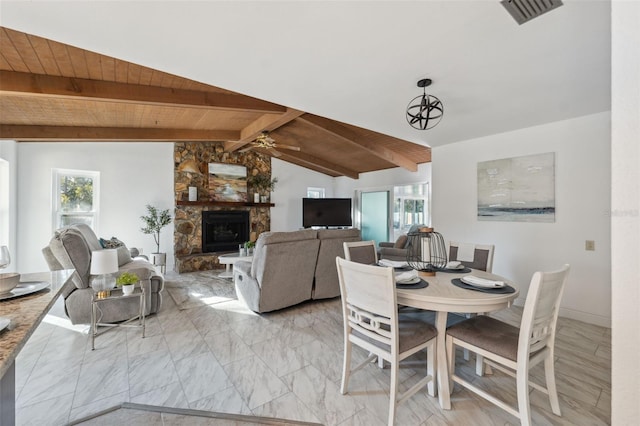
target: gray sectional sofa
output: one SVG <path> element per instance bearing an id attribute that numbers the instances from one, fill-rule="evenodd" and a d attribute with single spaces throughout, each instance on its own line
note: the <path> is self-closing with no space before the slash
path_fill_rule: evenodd
<path id="1" fill-rule="evenodd" d="M 244 301 L 251 310 L 262 313 L 284 308 L 312 299 L 334 298 L 340 295 L 340 291 L 335 261 L 336 256 L 344 257 L 343 242 L 361 240 L 360 231 L 356 229 L 307 230 L 287 232 L 266 232 L 261 234 L 257 240 L 252 262 L 242 261 L 234 263 L 234 283 L 239 298 Z"/>
<path id="2" fill-rule="evenodd" d="M 65 311 L 73 324 L 88 324 L 91 320 L 91 303 L 93 290 L 90 286 L 90 270 L 92 251 L 103 249 L 99 240 L 91 228 L 86 225 L 79 224 L 63 228 L 57 231 L 46 247 L 42 251 L 50 270 L 72 269 L 76 271 L 72 277 L 73 286 L 68 286 L 63 292 Z M 140 279 L 140 285 L 144 286 L 146 294 L 146 314 L 154 313 L 158 311 L 162 303 L 162 292 L 164 285 L 164 279 L 161 274 L 157 273 L 154 266 L 143 257 L 132 258 L 126 246 L 117 247 L 119 270 L 116 276 L 126 272 L 136 273 Z M 100 305 L 102 316 L 100 322 L 107 323 L 119 322 L 136 316 L 139 310 L 139 302 L 137 298 L 128 298 L 105 302 Z"/>

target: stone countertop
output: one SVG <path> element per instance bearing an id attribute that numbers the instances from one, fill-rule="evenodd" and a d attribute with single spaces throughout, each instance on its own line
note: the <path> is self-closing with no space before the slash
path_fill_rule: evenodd
<path id="1" fill-rule="evenodd" d="M 0 332 L 0 377 L 3 377 L 8 368 L 14 363 L 18 354 L 52 306 L 64 287 L 73 284 L 70 279 L 75 270 L 64 270 L 60 271 L 26 274 L 21 275 L 21 282 L 34 281 L 45 281 L 50 283 L 50 287 L 32 294 L 10 299 L 0 300 L 0 317 L 8 318 L 11 322 L 8 327 Z"/>

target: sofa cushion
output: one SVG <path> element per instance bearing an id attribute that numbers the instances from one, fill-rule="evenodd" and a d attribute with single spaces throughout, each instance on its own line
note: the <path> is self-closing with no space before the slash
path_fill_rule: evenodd
<path id="1" fill-rule="evenodd" d="M 147 261 L 141 258 L 138 258 L 120 266 L 117 275 L 118 276 L 125 272 L 135 273 L 141 281 L 144 280 L 150 279 L 151 277 L 156 275 L 156 271 L 153 265 Z"/>
<path id="2" fill-rule="evenodd" d="M 403 235 L 399 236 L 395 243 L 394 242 L 393 248 L 406 248 L 406 247 L 408 240 L 408 236 L 406 235 Z"/>
<path id="3" fill-rule="evenodd" d="M 282 232 L 265 232 L 261 234 L 257 242 L 256 248 L 261 242 L 262 245 L 297 241 L 304 240 L 314 239 L 318 238 L 318 231 L 314 230 L 298 230 L 300 231 Z"/>
<path id="4" fill-rule="evenodd" d="M 317 230 L 299 230 L 301 231 L 281 232 L 264 232 L 258 237 L 254 251 L 254 260 L 252 263 L 251 276 L 256 277 L 261 273 L 258 271 L 264 270 L 264 266 L 259 262 L 264 261 L 261 253 L 265 250 L 264 246 L 275 244 L 286 243 L 290 243 L 298 241 L 311 240 L 317 240 Z"/>
<path id="5" fill-rule="evenodd" d="M 327 230 L 318 230 L 318 237 L 320 241 L 320 247 L 317 261 L 315 269 L 314 280 L 313 299 L 330 298 L 336 297 L 340 295 L 340 290 L 335 258 L 338 256 L 344 258 L 344 253 L 343 242 L 361 241 L 360 229 L 329 229 Z"/>

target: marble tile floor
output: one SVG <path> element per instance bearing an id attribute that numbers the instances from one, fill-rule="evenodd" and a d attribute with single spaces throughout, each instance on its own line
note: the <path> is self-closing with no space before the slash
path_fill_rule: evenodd
<path id="1" fill-rule="evenodd" d="M 71 326 L 58 303 L 32 336 L 16 360 L 16 404 L 18 425 L 63 425 L 126 402 L 150 405 L 278 418 L 331 425 L 385 425 L 388 411 L 389 369 L 381 370 L 372 364 L 352 375 L 348 395 L 340 395 L 342 355 L 342 318 L 339 299 L 310 302 L 269 314 L 256 315 L 234 298 L 234 292 L 226 288 L 224 300 L 207 293 L 207 283 L 214 283 L 219 288 L 232 285 L 231 280 L 220 280 L 210 271 L 206 273 L 167 274 L 167 286 L 199 286 L 198 291 L 183 292 L 181 297 L 165 295 L 161 312 L 147 318 L 146 339 L 138 329 L 117 329 L 98 337 L 95 351 L 91 351 L 87 326 Z M 559 321 L 556 345 L 556 375 L 563 417 L 553 415 L 545 395 L 535 390 L 531 393 L 534 425 L 598 425 L 611 423 L 611 330 L 562 317 Z M 436 399 L 422 391 L 398 408 L 396 425 L 442 425 L 447 424 L 518 425 L 517 419 L 456 384 L 452 397 L 452 410 L 441 410 Z M 487 377 L 475 377 L 473 361 L 465 362 L 460 351 L 456 362 L 459 373 L 515 405 L 515 381 L 498 371 Z M 155 413 L 121 414 L 129 417 L 126 423 L 139 425 L 212 424 L 185 417 L 159 416 Z M 409 387 L 425 374 L 424 354 L 417 354 L 403 364 L 400 377 L 401 385 Z M 521 308 L 516 307 L 492 314 L 514 324 L 518 324 Z M 367 353 L 354 347 L 354 363 L 365 358 Z M 543 369 L 535 367 L 531 376 L 543 382 Z"/>

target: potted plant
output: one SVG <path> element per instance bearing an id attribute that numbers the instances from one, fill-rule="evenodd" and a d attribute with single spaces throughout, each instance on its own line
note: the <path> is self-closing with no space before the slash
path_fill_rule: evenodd
<path id="1" fill-rule="evenodd" d="M 133 293 L 135 286 L 135 284 L 139 282 L 139 277 L 135 273 L 125 272 L 119 276 L 116 280 L 116 284 L 118 287 L 122 287 L 123 294 L 126 295 Z"/>
<path id="2" fill-rule="evenodd" d="M 251 241 L 248 241 L 244 243 L 244 247 L 247 255 L 250 256 L 253 254 L 253 250 L 255 246 L 255 242 Z"/>
<path id="3" fill-rule="evenodd" d="M 148 215 L 141 217 L 145 225 L 141 230 L 144 234 L 153 234 L 156 245 L 156 252 L 151 253 L 152 259 L 152 263 L 157 266 L 166 266 L 166 253 L 160 253 L 160 232 L 162 228 L 170 224 L 172 220 L 168 209 L 160 211 L 155 207 L 150 205 L 146 205 Z"/>
<path id="4" fill-rule="evenodd" d="M 268 193 L 274 190 L 275 186 L 278 181 L 277 176 L 272 179 L 267 175 L 263 174 L 258 174 L 251 179 L 251 183 L 256 191 L 265 193 L 260 198 L 263 203 L 268 201 Z"/>

